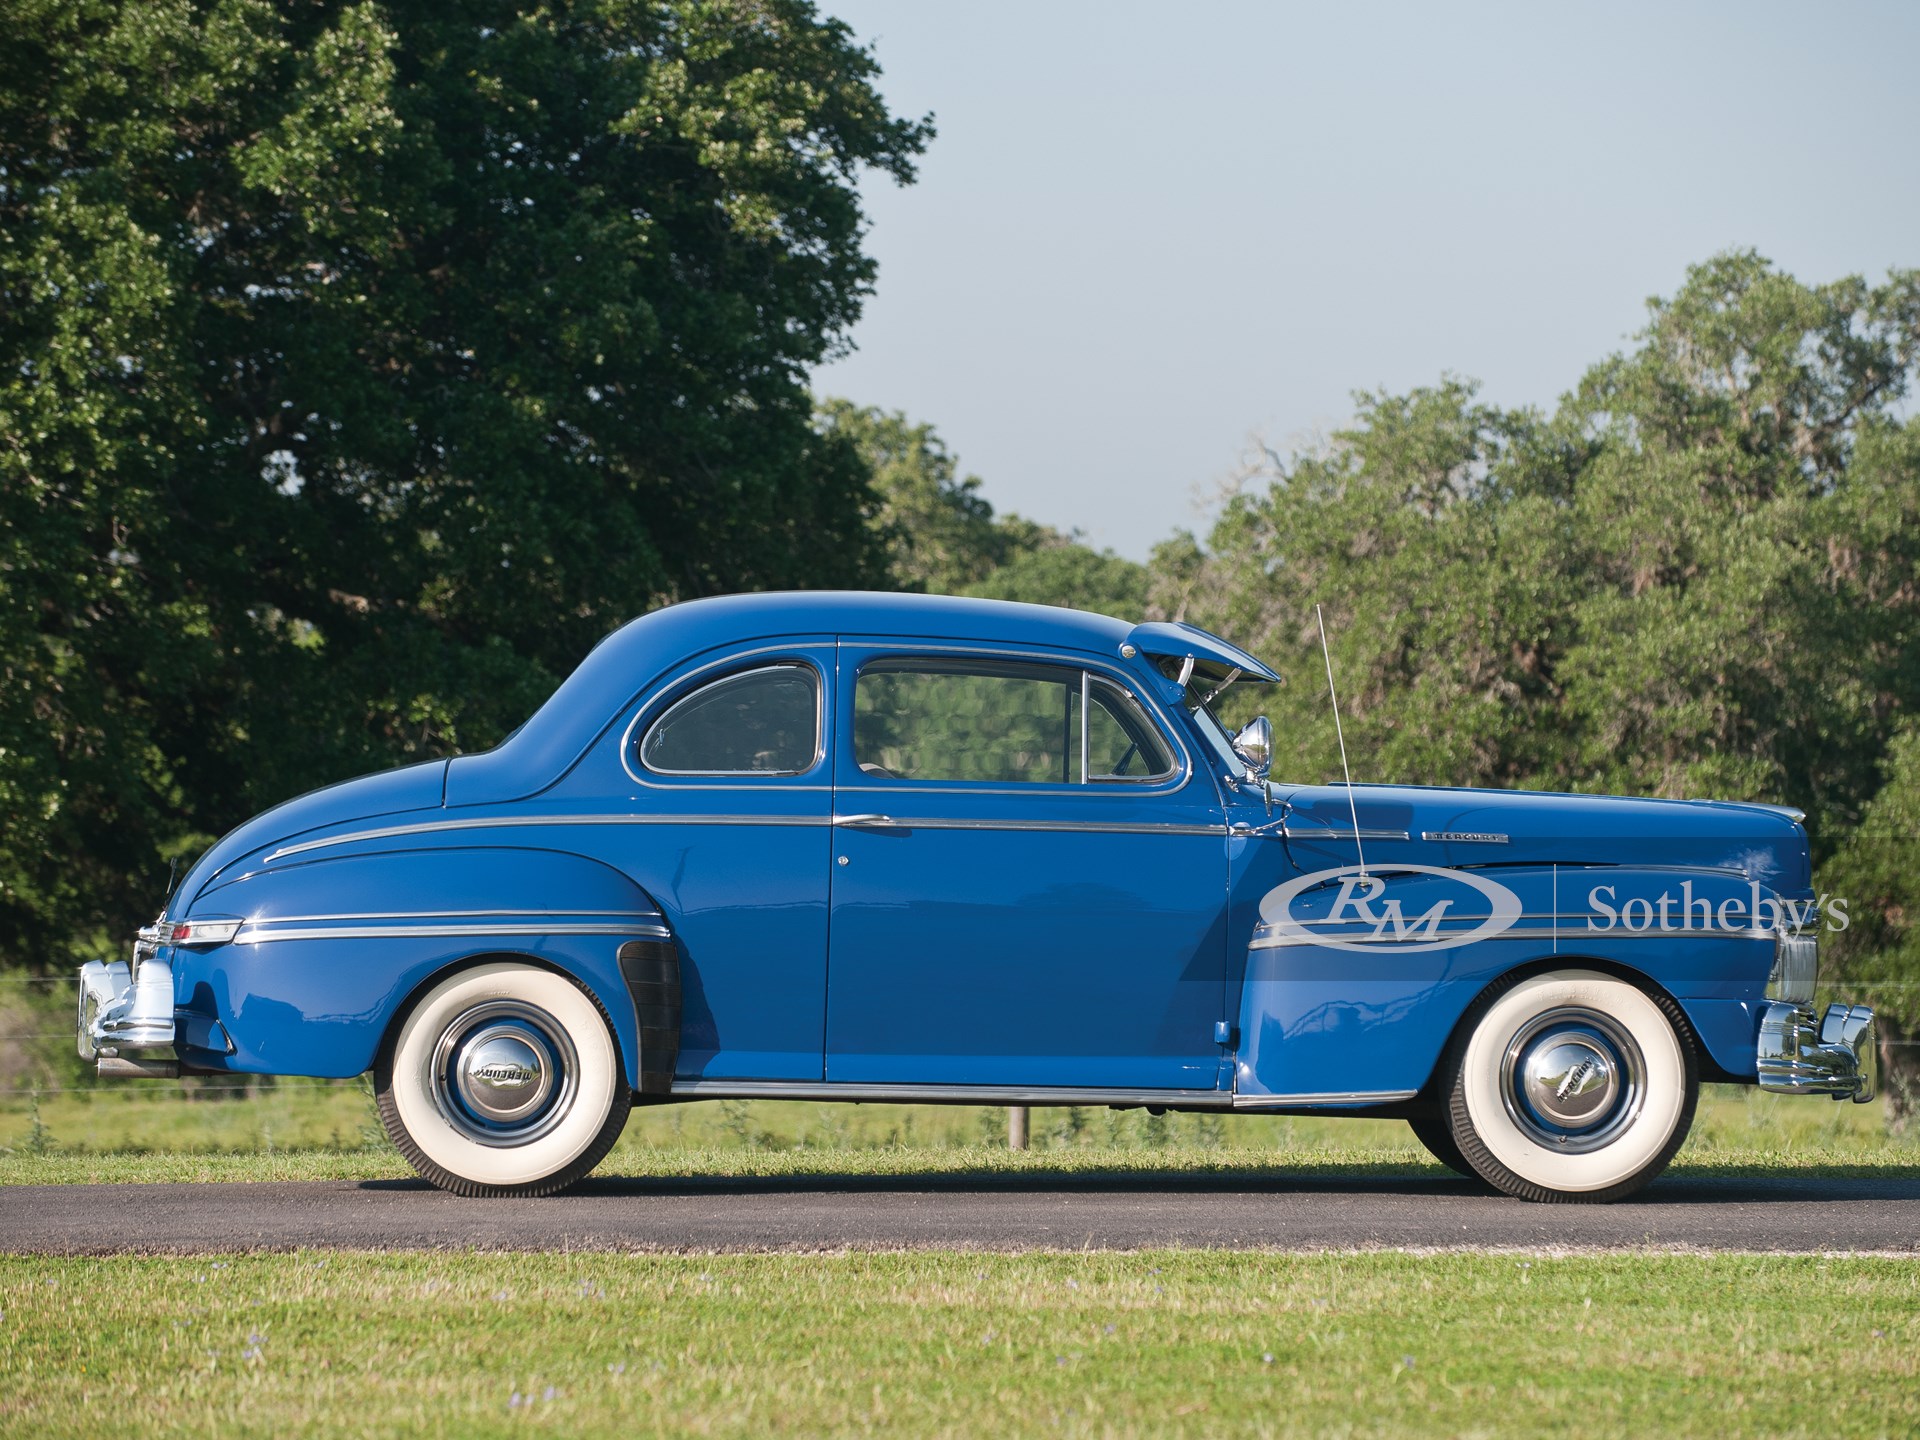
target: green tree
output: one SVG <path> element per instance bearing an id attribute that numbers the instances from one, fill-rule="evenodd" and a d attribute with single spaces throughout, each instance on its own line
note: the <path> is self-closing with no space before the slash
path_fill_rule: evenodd
<path id="1" fill-rule="evenodd" d="M 1254 640 L 1290 673 L 1319 674 L 1315 603 L 1324 605 L 1353 746 L 1368 772 L 1436 783 L 1510 784 L 1781 801 L 1805 806 L 1823 849 L 1855 821 L 1876 785 L 1887 734 L 1920 699 L 1920 426 L 1897 417 L 1920 355 L 1920 273 L 1807 287 L 1748 252 L 1694 266 L 1672 300 L 1655 300 L 1637 348 L 1594 367 L 1551 419 L 1484 407 L 1459 380 L 1400 396 L 1359 396 L 1359 418 L 1319 454 L 1263 457 L 1202 546 L 1188 536 L 1161 547 L 1153 570 L 1157 607 Z M 1325 775 L 1336 751 L 1324 707 L 1293 702 L 1275 770 Z"/>
<path id="2" fill-rule="evenodd" d="M 1157 550 L 1153 567 L 1156 610 L 1234 636 L 1299 684 L 1286 697 L 1285 723 L 1276 726 L 1275 774 L 1314 781 L 1338 773 L 1338 752 L 1324 685 L 1315 603 L 1322 604 L 1352 750 L 1367 775 L 1441 784 L 1530 784 L 1553 767 L 1552 741 L 1540 719 L 1560 703 L 1556 670 L 1565 644 L 1568 458 L 1544 435 L 1538 417 L 1480 405 L 1469 383 L 1451 380 L 1404 396 L 1358 395 L 1358 419 L 1320 452 L 1287 458 L 1263 451 L 1202 547 L 1190 536 L 1177 536 Z M 1254 686 L 1229 692 L 1237 713 L 1272 701 Z"/>
<path id="3" fill-rule="evenodd" d="M 854 181 L 871 166 L 905 183 L 931 129 L 890 116 L 875 90 L 873 58 L 803 0 L 430 4 L 417 0 L 280 7 L 258 0 L 0 0 L 0 518 L 0 960 L 49 960 L 152 912 L 167 862 L 264 804 L 338 776 L 498 739 L 616 622 L 671 599 L 736 589 L 884 582 L 866 468 L 849 442 L 814 427 L 804 374 L 843 338 L 874 278 Z"/>
<path id="4" fill-rule="evenodd" d="M 1818 875 L 1821 893 L 1846 901 L 1846 926 L 1823 936 L 1823 980 L 1835 981 L 1851 999 L 1874 1007 L 1880 1032 L 1883 1085 L 1890 1120 L 1896 1129 L 1906 1129 L 1920 1105 L 1920 725 L 1909 724 L 1888 748 L 1885 784 L 1867 808 L 1858 829 L 1848 837 Z"/>
<path id="5" fill-rule="evenodd" d="M 930 424 L 910 422 L 904 413 L 858 406 L 845 399 L 827 398 L 818 404 L 818 424 L 824 434 L 850 444 L 864 460 L 880 502 L 876 526 L 887 542 L 893 582 L 906 590 L 940 594 L 953 594 L 979 581 L 1045 531 L 1015 517 L 1011 524 L 996 518 L 992 506 L 980 493 L 980 478 L 960 475 L 958 462 Z"/>
<path id="6" fill-rule="evenodd" d="M 866 462 L 881 503 L 876 526 L 888 542 L 894 583 L 909 591 L 967 595 L 1075 607 L 1131 617 L 1142 613 L 1149 583 L 1145 568 L 1108 552 L 1096 552 L 1068 535 L 1017 515 L 998 516 L 982 494 L 980 478 L 961 474 L 957 461 L 931 424 L 911 422 L 906 415 L 831 397 L 819 403 L 817 420 L 824 434 L 850 442 Z"/>
<path id="7" fill-rule="evenodd" d="M 1148 568 L 1107 551 L 1099 551 L 1061 536 L 1046 543 L 1029 546 L 961 593 L 972 596 L 1068 607 L 1135 620 L 1144 617 L 1151 587 Z"/>
<path id="8" fill-rule="evenodd" d="M 1899 272 L 1877 287 L 1857 278 L 1807 287 L 1747 251 L 1694 266 L 1672 300 L 1650 302 L 1650 322 L 1637 349 L 1594 368 L 1560 410 L 1560 429 L 1596 438 L 1574 492 L 1580 603 L 1566 667 L 1569 721 L 1583 741 L 1573 772 L 1583 786 L 1683 796 L 1781 799 L 1807 808 L 1823 845 L 1854 822 L 1874 788 L 1888 730 L 1920 700 L 1919 598 L 1920 434 L 1894 415 L 1920 357 L 1920 272 Z"/>

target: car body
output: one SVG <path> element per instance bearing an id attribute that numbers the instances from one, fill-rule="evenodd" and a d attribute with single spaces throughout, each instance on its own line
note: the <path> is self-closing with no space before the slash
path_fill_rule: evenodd
<path id="1" fill-rule="evenodd" d="M 368 776 L 297 798 L 242 824 L 198 860 L 126 962 L 85 968 L 79 1043 L 105 1074 L 236 1072 L 343 1077 L 374 1071 L 390 1132 L 427 1176 L 464 1193 L 540 1193 L 567 1183 L 605 1154 L 631 1104 L 742 1097 L 1076 1105 L 1403 1116 L 1446 1163 L 1532 1198 L 1607 1198 L 1646 1183 L 1683 1139 L 1700 1077 L 1864 1100 L 1874 1089 L 1871 1013 L 1854 1006 L 1811 1011 L 1818 924 L 1806 834 L 1796 814 L 1778 807 L 1380 785 L 1302 785 L 1266 779 L 1261 725 L 1229 736 L 1208 701 L 1229 682 L 1279 678 L 1235 645 L 1195 628 L 1000 602 L 887 593 L 739 595 L 670 605 L 606 638 L 525 725 L 494 750 Z"/>

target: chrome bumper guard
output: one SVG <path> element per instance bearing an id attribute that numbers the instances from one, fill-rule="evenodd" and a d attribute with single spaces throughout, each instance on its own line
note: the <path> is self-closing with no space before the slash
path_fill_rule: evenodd
<path id="1" fill-rule="evenodd" d="M 175 1042 L 174 981 L 170 963 L 158 957 L 144 930 L 132 961 L 90 962 L 80 968 L 76 1047 L 81 1058 L 96 1061 L 101 1075 L 166 1074 L 163 1066 L 138 1060 L 157 1051 L 170 1051 Z"/>
<path id="2" fill-rule="evenodd" d="M 1877 1092 L 1878 1070 L 1877 1038 L 1872 1010 L 1866 1006 L 1830 1005 L 1818 1020 L 1810 1007 L 1791 1003 L 1770 1003 L 1761 1022 L 1758 1043 L 1758 1079 L 1761 1089 L 1789 1094 L 1826 1094 L 1837 1100 L 1850 1098 L 1858 1104 L 1872 1100 Z"/>

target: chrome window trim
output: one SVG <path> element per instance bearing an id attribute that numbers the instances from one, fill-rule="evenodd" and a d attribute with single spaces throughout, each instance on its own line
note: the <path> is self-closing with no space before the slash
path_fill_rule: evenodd
<path id="1" fill-rule="evenodd" d="M 1087 739 L 1089 725 L 1082 723 L 1082 770 L 1083 784 L 1098 784 L 1148 787 L 1170 781 L 1179 771 L 1178 761 L 1170 769 L 1150 775 L 1128 776 L 1109 774 L 1091 775 L 1088 770 Z M 1161 726 L 1155 723 L 1133 693 L 1101 676 L 1095 676 L 1090 669 L 1083 668 L 1083 714 L 1091 714 L 1087 709 L 1090 699 L 1089 691 L 1092 686 L 1101 685 L 1116 692 L 1126 701 L 1141 709 L 1142 716 L 1164 744 L 1166 737 Z"/>
<path id="2" fill-rule="evenodd" d="M 769 775 L 757 782 L 722 784 L 691 784 L 650 780 L 633 768 L 632 757 L 637 754 L 636 729 L 668 691 L 713 672 L 759 656 L 784 655 L 819 669 L 803 651 L 815 648 L 837 649 L 837 641 L 831 637 L 823 640 L 800 640 L 730 652 L 724 657 L 707 663 L 642 693 L 631 718 L 623 730 L 619 745 L 621 766 L 629 778 L 642 787 L 658 790 L 694 789 L 762 791 L 771 788 L 787 791 L 832 791 L 831 784 L 811 785 L 771 784 L 792 777 Z M 813 774 L 828 757 L 817 753 L 814 768 L 800 774 Z"/>
<path id="3" fill-rule="evenodd" d="M 1093 654 L 1042 650 L 1016 650 L 985 646 L 918 644 L 904 638 L 841 636 L 842 646 L 892 652 L 883 658 L 911 659 L 922 656 L 962 657 L 981 656 L 1018 661 L 1056 663 L 1094 675 L 1142 707 L 1164 740 L 1171 738 L 1175 753 L 1174 769 L 1150 781 L 1143 778 L 1138 789 L 1104 789 L 1104 794 L 1169 796 L 1182 790 L 1192 779 L 1197 767 L 1180 729 L 1157 700 L 1144 695 L 1129 682 L 1125 673 L 1110 668 L 1104 658 Z M 918 784 L 891 782 L 834 786 L 836 793 L 1044 795 L 1099 793 L 1104 787 L 1044 782 L 992 786 L 979 782 L 961 780 Z"/>
<path id="4" fill-rule="evenodd" d="M 795 659 L 752 666 L 716 676 L 695 686 L 668 703 L 654 716 L 634 743 L 633 754 L 650 774 L 673 778 L 751 777 L 772 779 L 798 777 L 818 769 L 824 757 L 826 688 L 825 679 L 818 667 L 806 660 Z M 682 770 L 659 767 L 646 762 L 643 751 L 648 737 L 681 707 L 696 700 L 712 688 L 751 676 L 769 673 L 776 670 L 799 670 L 807 675 L 812 685 L 815 718 L 813 754 L 806 765 L 788 770 Z"/>

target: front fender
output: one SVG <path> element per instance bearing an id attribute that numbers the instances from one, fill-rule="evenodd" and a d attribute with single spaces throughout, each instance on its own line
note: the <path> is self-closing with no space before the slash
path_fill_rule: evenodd
<path id="1" fill-rule="evenodd" d="M 183 1047 L 182 1061 L 205 1069 L 346 1078 L 371 1068 L 387 1031 L 411 995 L 441 974 L 483 957 L 521 957 L 573 977 L 593 994 L 610 1018 L 633 1088 L 642 1089 L 642 1046 L 635 986 L 656 982 L 661 952 L 672 955 L 670 930 L 654 901 L 623 874 L 591 859 L 558 851 L 472 847 L 337 857 L 247 874 L 202 893 L 188 918 L 235 917 L 246 922 L 232 941 L 206 950 L 176 947 L 172 955 L 179 1034 L 191 1041 L 227 1040 L 217 1048 Z M 648 1017 L 648 1041 L 656 1050 L 663 1039 L 658 1017 Z"/>
<path id="2" fill-rule="evenodd" d="M 1731 1075 L 1752 1075 L 1758 1019 L 1773 958 L 1775 918 L 1801 918 L 1811 901 L 1787 897 L 1728 872 L 1593 866 L 1488 867 L 1466 882 L 1435 866 L 1402 871 L 1376 864 L 1381 886 L 1367 911 L 1337 910 L 1344 875 L 1333 871 L 1320 891 L 1292 884 L 1287 917 L 1265 913 L 1251 940 L 1241 997 L 1236 1092 L 1246 1096 L 1308 1096 L 1318 1093 L 1403 1094 L 1425 1089 L 1461 1016 L 1489 984 L 1516 969 L 1596 964 L 1663 990 L 1683 1007 L 1714 1064 Z M 1487 897 L 1490 883 L 1513 897 L 1496 931 L 1488 918 L 1503 905 Z M 1430 928 L 1419 925 L 1444 900 L 1447 908 Z M 1753 925 L 1755 897 L 1762 901 L 1762 926 Z"/>

